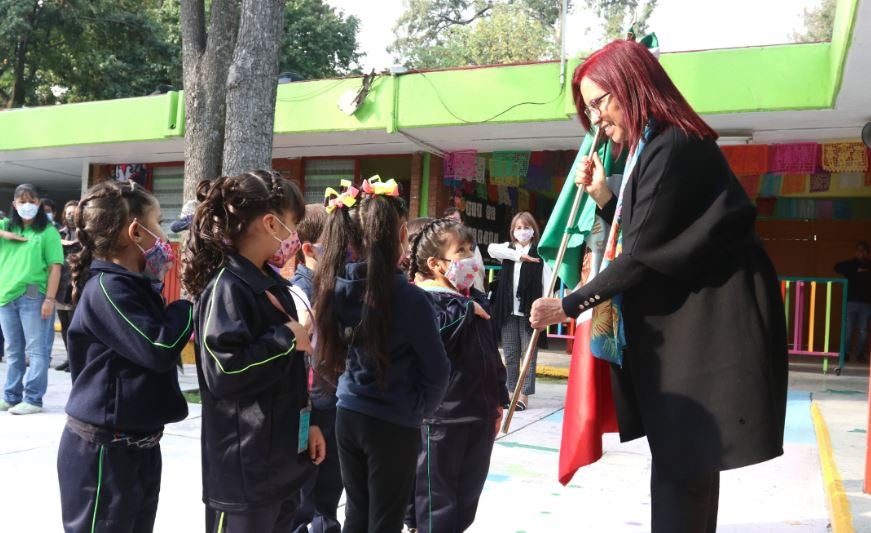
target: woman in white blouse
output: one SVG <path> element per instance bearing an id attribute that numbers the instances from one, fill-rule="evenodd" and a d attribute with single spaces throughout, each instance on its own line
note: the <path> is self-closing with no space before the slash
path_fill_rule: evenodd
<path id="1" fill-rule="evenodd" d="M 533 331 L 529 322 L 529 314 L 533 302 L 543 296 L 544 288 L 549 284 L 552 272 L 538 255 L 537 246 L 540 234 L 538 225 L 530 212 L 520 212 L 513 217 L 510 228 L 511 241 L 506 243 L 496 243 L 488 245 L 488 253 L 491 257 L 502 261 L 502 270 L 499 283 L 493 295 L 492 312 L 494 323 L 501 335 L 507 372 L 507 384 L 509 392 L 513 392 L 519 377 L 520 365 L 529 343 Z M 529 398 L 535 391 L 535 373 L 537 354 L 536 348 L 530 369 L 524 382 L 523 389 L 517 405 L 518 410 L 527 409 Z M 545 341 L 546 337 L 542 335 L 541 340 Z"/>

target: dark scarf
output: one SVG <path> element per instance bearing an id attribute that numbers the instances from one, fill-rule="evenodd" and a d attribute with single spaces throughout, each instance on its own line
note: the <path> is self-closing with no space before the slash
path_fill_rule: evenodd
<path id="1" fill-rule="evenodd" d="M 513 261 L 503 261 L 498 286 L 493 296 L 494 301 L 492 303 L 494 324 L 499 332 L 507 319 L 513 312 L 514 300 L 515 296 L 520 298 L 519 311 L 528 317 L 530 313 L 532 303 L 543 296 L 542 276 L 543 268 L 543 263 L 521 262 L 518 286 L 515 294 L 513 290 L 514 269 L 517 264 Z M 530 248 L 528 253 L 529 257 L 539 257 L 537 247 L 534 243 Z M 517 244 L 512 242 L 511 247 L 516 250 Z"/>

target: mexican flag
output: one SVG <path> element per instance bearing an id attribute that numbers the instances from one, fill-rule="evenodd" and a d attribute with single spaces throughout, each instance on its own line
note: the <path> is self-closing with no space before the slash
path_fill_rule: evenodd
<path id="1" fill-rule="evenodd" d="M 617 431 L 616 411 L 611 393 L 610 368 L 608 363 L 592 356 L 590 352 L 591 310 L 578 317 L 575 333 L 564 412 L 558 476 L 561 484 L 567 485 L 577 470 L 598 460 L 602 455 L 602 437 L 604 433 Z M 581 201 L 575 226 L 568 229 L 570 236 L 564 260 L 558 273 L 570 289 L 581 283 L 588 283 L 599 270 L 609 229 L 608 223 L 596 215 L 596 203 L 585 193 Z M 588 133 L 583 142 L 541 239 L 538 252 L 552 267 L 566 227 L 577 188 L 574 177 L 582 156 L 588 154 L 593 142 L 593 136 Z M 626 154 L 613 154 L 610 141 L 597 150 L 610 185 L 614 189 L 625 164 Z M 586 248 L 591 249 L 585 256 Z"/>

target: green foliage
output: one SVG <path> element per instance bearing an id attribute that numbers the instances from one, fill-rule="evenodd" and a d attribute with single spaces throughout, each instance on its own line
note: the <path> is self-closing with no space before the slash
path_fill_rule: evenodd
<path id="1" fill-rule="evenodd" d="M 280 72 L 292 71 L 309 79 L 313 79 L 350 74 L 359 70 L 357 66 L 362 55 L 358 50 L 357 34 L 360 22 L 355 16 L 346 16 L 321 0 L 287 0 L 285 15 L 285 32 L 283 45 L 280 54 Z"/>
<path id="2" fill-rule="evenodd" d="M 606 42 L 624 38 L 627 29 L 630 25 L 634 26 L 636 33 L 639 38 L 648 32 L 647 22 L 657 4 L 657 0 L 585 0 L 587 5 L 601 18 L 604 25 L 604 31 Z"/>
<path id="3" fill-rule="evenodd" d="M 179 0 L 0 0 L 0 68 L 0 107 L 31 106 L 147 95 L 163 84 L 182 89 L 181 33 Z M 361 56 L 358 50 L 357 36 L 359 21 L 354 17 L 338 13 L 322 0 L 287 0 L 285 19 L 286 25 L 280 67 L 282 71 L 293 71 L 308 78 L 339 76 L 353 72 Z"/>
<path id="4" fill-rule="evenodd" d="M 395 39 L 389 50 L 397 60 L 412 68 L 437 68 L 468 65 L 495 64 L 556 58 L 559 51 L 558 33 L 557 29 L 561 0 L 406 0 L 406 9 L 394 28 Z"/>
<path id="5" fill-rule="evenodd" d="M 795 42 L 807 42 L 830 41 L 832 37 L 837 0 L 821 0 L 820 5 L 815 8 L 805 9 L 803 15 L 805 26 L 804 32 L 797 32 L 793 33 L 792 37 Z"/>
<path id="6" fill-rule="evenodd" d="M 160 24 L 161 17 L 170 16 L 177 8 L 172 1 L 98 0 L 0 0 L 0 11 L 8 14 L 0 25 L 0 103 L 10 107 L 47 104 L 148 94 L 159 84 L 177 84 L 180 77 L 180 53 L 171 43 L 168 28 Z"/>

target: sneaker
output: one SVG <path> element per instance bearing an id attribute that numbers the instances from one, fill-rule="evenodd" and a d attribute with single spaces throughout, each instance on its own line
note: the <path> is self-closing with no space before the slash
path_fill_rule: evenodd
<path id="1" fill-rule="evenodd" d="M 30 404 L 26 402 L 22 402 L 9 409 L 9 414 L 20 415 L 26 415 L 38 413 L 44 409 L 42 407 Z"/>
<path id="2" fill-rule="evenodd" d="M 17 404 L 11 404 L 7 402 L 4 400 L 0 400 L 0 411 L 7 411 L 9 410 Z"/>

